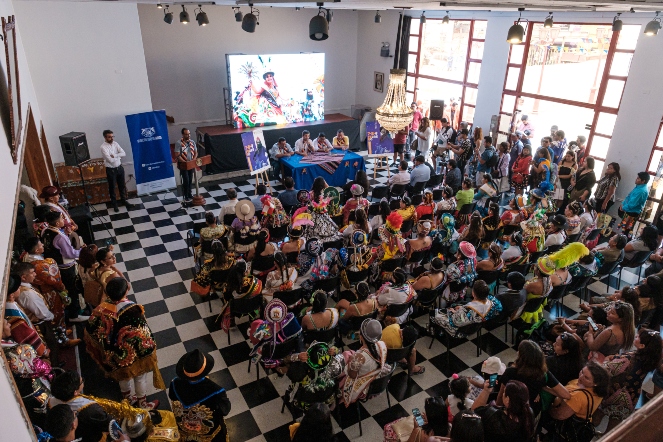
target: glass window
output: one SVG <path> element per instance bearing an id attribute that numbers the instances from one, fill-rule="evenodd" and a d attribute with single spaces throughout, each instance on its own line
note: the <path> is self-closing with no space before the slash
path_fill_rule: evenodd
<path id="1" fill-rule="evenodd" d="M 415 89 L 415 77 L 413 76 L 408 76 L 410 75 L 406 76 L 406 90 L 409 90 L 414 91 Z"/>
<path id="2" fill-rule="evenodd" d="M 414 96 L 413 92 L 406 92 L 406 101 L 407 103 L 411 103 L 414 102 Z"/>
<path id="3" fill-rule="evenodd" d="M 595 157 L 595 165 L 594 170 L 597 177 L 597 179 L 603 175 L 603 169 L 605 162 L 604 160 L 596 159 Z M 592 193 L 594 193 L 596 189 L 597 186 L 595 185 L 592 191 Z"/>
<path id="4" fill-rule="evenodd" d="M 479 63 L 474 62 L 470 62 L 468 67 L 467 82 L 468 83 L 474 84 L 478 84 L 479 80 L 480 72 L 481 68 L 481 64 Z"/>
<path id="5" fill-rule="evenodd" d="M 616 52 L 614 55 L 610 71 L 610 75 L 619 76 L 627 76 L 630 69 L 631 62 L 633 57 L 633 53 L 628 53 Z"/>
<path id="6" fill-rule="evenodd" d="M 485 39 L 486 32 L 487 26 L 487 21 L 479 20 L 475 20 L 473 30 L 473 39 Z"/>
<path id="7" fill-rule="evenodd" d="M 462 21 L 452 20 L 448 25 L 444 25 L 441 20 L 428 20 L 424 29 L 420 59 L 419 74 L 461 81 L 464 77 L 469 37 L 469 21 Z"/>
<path id="8" fill-rule="evenodd" d="M 476 105 L 476 100 L 478 92 L 478 90 L 474 88 L 469 87 L 465 87 L 465 95 L 464 100 L 465 104 L 467 104 Z"/>
<path id="9" fill-rule="evenodd" d="M 417 100 L 422 102 L 422 107 L 425 111 L 429 109 L 431 100 L 444 100 L 445 105 L 448 105 L 452 101 L 460 102 L 460 98 L 462 94 L 462 90 L 463 86 L 450 83 L 423 78 L 419 78 L 417 93 Z"/>
<path id="10" fill-rule="evenodd" d="M 420 19 L 416 18 L 418 19 L 413 19 L 411 20 L 410 29 L 410 33 L 413 34 L 419 34 L 420 30 Z"/>
<path id="11" fill-rule="evenodd" d="M 408 65 L 407 72 L 410 73 L 414 74 L 416 71 L 416 66 L 417 58 L 416 54 L 408 54 Z"/>
<path id="12" fill-rule="evenodd" d="M 518 45 L 511 45 L 511 51 L 509 61 L 509 63 L 516 64 L 522 64 L 525 46 L 524 44 L 520 44 Z"/>
<path id="13" fill-rule="evenodd" d="M 503 100 L 501 110 L 502 112 L 511 113 L 514 111 L 516 97 L 512 95 L 503 94 Z"/>
<path id="14" fill-rule="evenodd" d="M 591 149 L 591 156 L 598 158 L 606 158 L 609 146 L 611 139 L 606 137 L 598 136 L 594 136 L 593 139 Z M 594 169 L 598 177 L 598 172 L 603 170 L 596 165 Z"/>
<path id="15" fill-rule="evenodd" d="M 509 130 L 511 121 L 511 117 L 508 115 L 500 114 L 499 119 L 499 132 L 503 132 L 507 133 L 511 132 Z"/>
<path id="16" fill-rule="evenodd" d="M 473 123 L 475 108 L 472 106 L 463 106 L 462 120 L 471 123 Z"/>
<path id="17" fill-rule="evenodd" d="M 542 24 L 536 23 L 533 28 L 523 85 L 523 92 L 595 104 L 599 84 L 601 80 L 610 43 L 611 29 L 606 26 L 594 25 L 564 24 L 556 25 L 550 30 L 545 30 Z"/>
<path id="18" fill-rule="evenodd" d="M 612 134 L 617 116 L 616 114 L 600 113 L 595 130 L 597 133 L 611 136 Z M 593 148 L 592 149 L 592 153 L 594 153 Z"/>
<path id="19" fill-rule="evenodd" d="M 409 41 L 409 51 L 412 52 L 417 52 L 419 49 L 418 44 L 419 46 L 419 37 L 417 36 L 410 36 Z"/>
<path id="20" fill-rule="evenodd" d="M 617 108 L 619 108 L 624 88 L 625 82 L 621 80 L 616 80 L 610 79 L 607 83 L 605 94 L 603 100 L 603 106 Z"/>
<path id="21" fill-rule="evenodd" d="M 518 78 L 520 73 L 520 68 L 513 67 L 509 67 L 508 70 L 507 74 L 507 78 L 505 86 L 505 89 L 510 90 L 516 90 L 518 82 Z"/>
<path id="22" fill-rule="evenodd" d="M 641 33 L 640 31 L 641 27 L 640 25 L 623 25 L 622 29 L 620 32 L 617 44 L 617 49 L 631 50 L 635 50 L 637 41 Z"/>
<path id="23" fill-rule="evenodd" d="M 663 151 L 661 150 L 654 150 L 652 156 L 649 167 L 648 168 L 648 172 L 655 173 L 656 173 L 658 166 L 660 162 Z"/>
<path id="24" fill-rule="evenodd" d="M 485 42 L 479 42 L 475 41 L 471 43 L 471 47 L 470 58 L 473 59 L 477 59 L 481 60 L 483 55 L 484 47 Z"/>
<path id="25" fill-rule="evenodd" d="M 660 147 L 663 148 L 663 129 L 659 134 L 655 145 L 656 147 Z"/>
<path id="26" fill-rule="evenodd" d="M 533 127 L 535 131 L 533 145 L 538 143 L 542 136 L 547 136 L 550 132 L 551 126 L 556 125 L 565 132 L 566 140 L 575 140 L 578 135 L 583 135 L 589 139 L 589 131 L 584 127 L 593 122 L 594 110 L 571 105 L 562 104 L 545 100 L 521 97 L 518 101 L 517 108 L 522 111 L 522 114 L 528 115 L 530 123 Z"/>

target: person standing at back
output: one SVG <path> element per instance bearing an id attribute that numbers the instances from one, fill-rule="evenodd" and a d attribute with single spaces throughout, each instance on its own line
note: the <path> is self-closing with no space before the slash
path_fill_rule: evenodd
<path id="1" fill-rule="evenodd" d="M 126 156 L 126 153 L 114 139 L 114 133 L 110 130 L 103 130 L 104 143 L 101 146 L 101 152 L 105 165 L 111 203 L 115 212 L 119 211 L 116 199 L 115 190 L 116 182 L 119 191 L 121 203 L 130 211 L 134 206 L 126 201 L 127 197 L 127 191 L 125 183 L 125 176 L 123 167 L 121 163 L 121 157 Z"/>
<path id="2" fill-rule="evenodd" d="M 178 163 L 184 163 L 196 159 L 198 155 L 197 151 L 196 144 L 190 137 L 190 131 L 186 128 L 181 128 L 182 138 L 176 142 L 174 151 L 178 155 L 177 158 Z M 188 170 L 180 170 L 180 174 L 181 180 L 183 197 L 185 202 L 191 201 L 193 197 L 192 196 L 191 189 L 195 168 Z"/>

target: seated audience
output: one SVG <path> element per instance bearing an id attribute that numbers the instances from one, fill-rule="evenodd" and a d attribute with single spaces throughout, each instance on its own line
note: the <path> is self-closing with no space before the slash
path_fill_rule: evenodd
<path id="1" fill-rule="evenodd" d="M 427 219 L 432 221 L 435 211 L 436 205 L 433 200 L 433 194 L 431 190 L 426 190 L 422 201 L 416 209 L 416 216 L 418 220 Z"/>
<path id="2" fill-rule="evenodd" d="M 578 376 L 578 373 L 582 368 L 584 364 L 579 340 L 574 338 L 572 334 L 564 332 L 557 336 L 553 344 L 553 349 L 554 353 L 546 357 L 546 364 L 549 370 L 558 380 L 562 385 L 566 385 Z"/>
<path id="3" fill-rule="evenodd" d="M 393 324 L 383 328 L 382 339 L 388 349 L 401 349 L 415 343 L 418 337 L 418 332 L 413 326 L 409 325 L 401 328 L 399 324 Z M 407 364 L 407 369 L 411 375 L 417 375 L 425 373 L 425 367 L 419 366 L 416 365 L 416 348 L 412 347 L 410 354 L 407 358 L 398 362 Z"/>
<path id="4" fill-rule="evenodd" d="M 656 228 L 652 226 L 645 226 L 641 232 L 639 237 L 628 242 L 624 248 L 625 255 L 624 258 L 624 262 L 628 262 L 629 260 L 633 259 L 636 253 L 642 251 L 648 251 L 653 252 L 659 247 L 658 232 Z"/>
<path id="5" fill-rule="evenodd" d="M 457 166 L 456 159 L 450 159 L 447 163 L 447 171 L 443 182 L 445 186 L 447 186 L 451 188 L 455 195 L 461 188 L 463 179 L 461 170 Z"/>
<path id="6" fill-rule="evenodd" d="M 546 238 L 544 244 L 545 247 L 555 246 L 564 244 L 566 240 L 567 235 L 565 230 L 569 227 L 567 219 L 564 215 L 555 215 L 550 221 L 548 228 L 546 230 Z"/>
<path id="7" fill-rule="evenodd" d="M 453 336 L 455 336 L 459 328 L 473 323 L 486 321 L 498 315 L 502 310 L 502 306 L 500 302 L 490 294 L 490 290 L 487 284 L 481 280 L 476 280 L 472 288 L 472 300 L 466 304 L 448 308 L 445 310 L 438 310 L 432 320 L 437 324 L 444 328 L 444 330 Z"/>
<path id="8" fill-rule="evenodd" d="M 431 261 L 430 270 L 423 272 L 412 281 L 412 286 L 414 290 L 419 291 L 427 289 L 432 290 L 440 289 L 444 284 L 446 280 L 446 276 L 444 270 L 444 264 L 441 258 L 436 257 Z"/>
<path id="9" fill-rule="evenodd" d="M 285 190 L 279 193 L 278 198 L 284 207 L 294 207 L 299 205 L 299 202 L 297 198 L 298 191 L 295 189 L 295 185 L 294 181 L 292 177 L 285 177 L 284 182 Z"/>
<path id="10" fill-rule="evenodd" d="M 590 352 L 590 358 L 599 362 L 603 362 L 606 357 L 617 354 L 621 351 L 628 351 L 633 344 L 635 332 L 634 316 L 633 309 L 631 305 L 621 301 L 616 301 L 607 311 L 607 319 L 611 325 L 596 331 L 589 329 L 583 337 L 584 342 L 587 348 Z"/>
<path id="11" fill-rule="evenodd" d="M 437 203 L 435 213 L 436 211 L 438 218 L 440 212 L 452 212 L 456 210 L 457 204 L 456 200 L 454 197 L 454 192 L 450 186 L 445 186 L 442 190 L 442 199 Z"/>
<path id="12" fill-rule="evenodd" d="M 312 307 L 307 308 L 306 313 L 302 319 L 301 323 L 304 330 L 312 330 L 317 331 L 335 328 L 338 324 L 340 316 L 338 310 L 335 308 L 327 308 L 327 293 L 322 290 L 318 290 L 313 295 Z"/>
<path id="13" fill-rule="evenodd" d="M 604 243 L 598 245 L 594 248 L 592 250 L 596 255 L 600 254 L 603 258 L 604 265 L 605 264 L 611 263 L 616 261 L 620 258 L 622 250 L 626 247 L 628 241 L 626 236 L 622 234 L 616 234 L 610 238 L 608 242 Z"/>
<path id="14" fill-rule="evenodd" d="M 200 231 L 200 235 L 201 241 L 211 242 L 216 239 L 219 240 L 227 236 L 229 232 L 228 227 L 221 223 L 217 223 L 217 219 L 211 211 L 205 212 L 206 227 L 203 227 Z M 212 259 L 213 255 L 207 252 L 202 256 L 205 261 Z"/>
<path id="15" fill-rule="evenodd" d="M 472 182 L 469 178 L 465 178 L 462 182 L 462 189 L 458 191 L 455 196 L 457 203 L 458 210 L 462 209 L 464 205 L 473 203 L 474 198 L 474 191 Z"/>
<path id="16" fill-rule="evenodd" d="M 531 399 L 532 395 L 527 385 L 521 381 L 509 378 L 505 371 L 500 381 L 499 405 L 490 404 L 488 399 L 493 390 L 489 381 L 485 381 L 483 389 L 472 405 L 474 412 L 480 416 L 484 434 L 484 442 L 528 441 L 532 439 L 535 434 L 535 415 L 531 407 Z"/>
<path id="17" fill-rule="evenodd" d="M 404 270 L 400 268 L 396 268 L 392 274 L 392 281 L 384 284 L 376 293 L 376 297 L 382 317 L 385 314 L 387 307 L 392 304 L 403 304 L 408 303 L 416 297 L 416 293 L 407 279 L 407 275 Z M 405 321 L 411 310 L 411 308 L 400 317 L 396 318 L 385 318 L 386 321 L 394 321 L 400 325 Z"/>
<path id="18" fill-rule="evenodd" d="M 561 421 L 574 417 L 584 420 L 595 413 L 608 393 L 610 380 L 610 373 L 602 366 L 590 360 L 580 371 L 579 374 L 576 373 L 573 380 L 567 382 L 566 387 L 572 397 L 565 400 L 558 397 L 553 401 L 549 410 L 550 416 L 557 421 Z M 595 425 L 601 424 L 599 421 L 594 421 Z M 576 380 L 575 376 L 579 376 Z"/>
<path id="19" fill-rule="evenodd" d="M 301 422 L 295 422 L 289 426 L 290 438 L 292 442 L 306 442 L 315 440 L 317 442 L 330 442 L 334 440 L 334 434 L 332 426 L 330 407 L 323 403 L 313 403 L 306 411 Z"/>
<path id="20" fill-rule="evenodd" d="M 524 276 L 518 272 L 510 272 L 507 276 L 507 290 L 497 295 L 496 297 L 502 305 L 502 314 L 513 319 L 514 313 L 518 311 L 526 302 L 526 292 L 522 290 L 526 281 Z"/>

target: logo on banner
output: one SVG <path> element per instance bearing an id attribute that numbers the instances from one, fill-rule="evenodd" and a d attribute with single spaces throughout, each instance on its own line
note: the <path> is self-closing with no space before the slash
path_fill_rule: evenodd
<path id="1" fill-rule="evenodd" d="M 141 136 L 144 138 L 136 139 L 137 143 L 140 143 L 152 141 L 160 140 L 164 137 L 160 136 L 154 136 L 156 135 L 156 131 L 155 127 L 147 127 L 141 129 Z"/>
<path id="2" fill-rule="evenodd" d="M 156 132 L 154 127 L 151 127 L 147 128 L 142 128 L 141 131 L 141 135 L 144 137 L 148 138 L 154 136 L 154 135 Z"/>

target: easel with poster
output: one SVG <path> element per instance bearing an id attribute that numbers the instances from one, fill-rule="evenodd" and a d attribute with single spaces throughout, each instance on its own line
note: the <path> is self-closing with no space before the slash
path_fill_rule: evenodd
<path id="1" fill-rule="evenodd" d="M 390 176 L 389 159 L 394 153 L 394 144 L 390 133 L 382 129 L 378 121 L 366 122 L 367 145 L 368 149 L 368 158 L 374 158 L 373 179 L 376 179 L 376 172 L 379 170 L 387 170 L 389 178 Z"/>
<path id="2" fill-rule="evenodd" d="M 270 194 L 272 193 L 268 175 L 268 171 L 271 166 L 269 162 L 268 152 L 262 129 L 257 129 L 250 132 L 241 133 L 241 137 L 244 148 L 250 174 L 255 176 L 256 184 L 255 183 L 256 193 L 259 185 L 263 184 L 267 187 Z"/>

